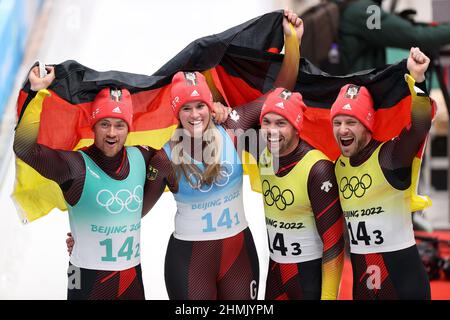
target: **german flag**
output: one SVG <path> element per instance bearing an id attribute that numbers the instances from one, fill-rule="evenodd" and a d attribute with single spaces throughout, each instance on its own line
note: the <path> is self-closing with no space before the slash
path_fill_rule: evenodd
<path id="1" fill-rule="evenodd" d="M 37 103 L 41 109 L 38 143 L 52 148 L 66 150 L 77 150 L 93 143 L 93 134 L 89 125 L 90 106 L 96 94 L 104 87 L 126 88 L 131 92 L 134 109 L 134 123 L 126 145 L 148 145 L 154 148 L 161 148 L 170 137 L 178 121 L 173 117 L 169 101 L 171 77 L 178 71 L 200 71 L 205 74 L 216 101 L 222 101 L 232 107 L 250 102 L 272 88 L 283 59 L 281 52 L 284 45 L 282 22 L 282 11 L 276 11 L 256 18 L 219 34 L 208 36 L 194 41 L 151 76 L 141 75 L 115 71 L 99 72 L 70 60 L 55 66 L 56 79 L 49 88 L 50 95 L 38 95 L 27 108 Z M 386 141 L 398 135 L 402 129 L 410 123 L 411 95 L 404 77 L 407 72 L 405 61 L 382 69 L 376 69 L 349 75 L 336 77 L 324 73 L 306 60 L 301 58 L 300 69 L 295 90 L 301 93 L 308 107 L 305 116 L 302 138 L 334 160 L 338 157 L 339 151 L 333 136 L 329 116 L 330 108 L 342 86 L 348 83 L 366 86 L 373 96 L 376 111 L 375 139 Z M 54 208 L 66 210 L 61 191 L 57 184 L 42 177 L 33 169 L 17 158 L 16 184 L 13 196 L 23 222 L 29 222 L 45 215 Z M 30 92 L 30 84 L 26 82 L 18 97 L 17 112 L 19 121 L 24 111 L 23 106 Z M 254 164 L 247 168 L 252 177 L 253 190 L 261 189 Z M 416 165 L 420 163 L 422 153 L 418 153 Z"/>

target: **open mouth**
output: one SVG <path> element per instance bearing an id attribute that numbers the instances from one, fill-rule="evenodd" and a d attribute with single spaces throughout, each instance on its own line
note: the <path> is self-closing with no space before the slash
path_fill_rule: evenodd
<path id="1" fill-rule="evenodd" d="M 193 126 L 197 126 L 202 124 L 203 121 L 199 120 L 197 121 L 190 121 L 189 124 Z"/>
<path id="2" fill-rule="evenodd" d="M 349 138 L 350 137 L 346 138 L 340 138 L 340 141 L 343 146 L 349 146 L 354 142 L 354 138 Z"/>
<path id="3" fill-rule="evenodd" d="M 115 141 L 110 140 L 106 140 L 106 142 L 109 146 L 113 146 L 118 142 L 114 140 Z"/>

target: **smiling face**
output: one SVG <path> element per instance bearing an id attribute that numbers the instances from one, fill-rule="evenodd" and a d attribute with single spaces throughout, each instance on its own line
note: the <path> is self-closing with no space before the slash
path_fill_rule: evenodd
<path id="1" fill-rule="evenodd" d="M 207 104 L 201 101 L 195 101 L 184 104 L 180 109 L 179 114 L 179 119 L 182 126 L 192 136 L 201 136 L 208 126 L 210 119 L 210 112 Z"/>
<path id="2" fill-rule="evenodd" d="M 299 140 L 298 132 L 294 126 L 285 118 L 278 114 L 274 113 L 268 113 L 263 116 L 261 124 L 262 134 L 267 143 L 267 147 L 272 154 L 277 153 L 279 157 L 287 155 L 293 151 L 297 147 Z"/>
<path id="3" fill-rule="evenodd" d="M 342 154 L 346 157 L 351 157 L 359 153 L 370 141 L 372 136 L 370 131 L 359 121 L 354 117 L 349 116 L 345 115 L 338 115 L 333 118 L 332 124 L 334 136 L 340 149 Z"/>
<path id="4" fill-rule="evenodd" d="M 93 128 L 95 138 L 94 143 L 106 156 L 111 157 L 115 156 L 123 147 L 125 143 L 128 133 L 128 126 L 126 122 L 121 119 L 115 118 L 103 118 L 96 123 Z"/>

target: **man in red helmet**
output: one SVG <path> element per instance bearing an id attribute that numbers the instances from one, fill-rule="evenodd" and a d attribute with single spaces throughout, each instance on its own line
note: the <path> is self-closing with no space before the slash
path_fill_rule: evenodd
<path id="1" fill-rule="evenodd" d="M 14 144 L 14 150 L 17 156 L 45 177 L 56 182 L 61 188 L 68 208 L 71 232 L 75 241 L 68 271 L 68 299 L 145 299 L 140 264 L 140 223 L 142 214 L 147 164 L 155 150 L 141 147 L 123 147 L 133 122 L 133 113 L 131 96 L 127 89 L 105 88 L 98 93 L 92 105 L 92 112 L 90 116 L 91 126 L 94 133 L 94 144 L 80 152 L 56 150 L 37 143 L 40 113 L 39 104 L 33 104 L 31 99 L 41 99 L 50 94 L 46 89 L 55 78 L 54 69 L 49 67 L 49 75 L 39 79 L 37 66 L 29 74 L 32 93 L 25 104 L 29 104 L 16 130 Z"/>
<path id="2" fill-rule="evenodd" d="M 411 171 L 413 159 L 418 152 L 431 126 L 432 106 L 423 83 L 430 60 L 417 48 L 411 48 L 407 64 L 410 75 L 405 76 L 412 96 L 411 115 L 411 124 L 402 130 L 398 137 L 384 143 L 373 139 L 375 113 L 372 98 L 367 88 L 349 84 L 343 87 L 331 109 L 331 119 L 335 138 L 342 154 L 335 163 L 335 169 L 341 203 L 348 230 L 353 271 L 353 299 L 430 299 L 430 285 L 416 247 L 413 231 L 411 212 Z"/>
<path id="3" fill-rule="evenodd" d="M 260 118 L 261 128 L 267 147 L 259 158 L 259 163 L 269 244 L 270 258 L 266 289 L 266 299 L 275 300 L 283 299 L 296 300 L 328 300 L 337 299 L 343 263 L 344 240 L 343 235 L 343 221 L 333 163 L 322 153 L 300 138 L 300 133 L 306 107 L 300 94 L 278 87 L 268 95 L 263 105 Z"/>

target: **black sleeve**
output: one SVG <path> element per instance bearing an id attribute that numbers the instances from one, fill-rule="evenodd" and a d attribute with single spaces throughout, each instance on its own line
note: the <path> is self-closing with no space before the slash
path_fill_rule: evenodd
<path id="1" fill-rule="evenodd" d="M 154 156 L 150 160 L 147 166 L 146 175 L 146 181 L 144 189 L 143 217 L 147 214 L 156 203 L 163 193 L 167 185 L 172 192 L 177 192 L 178 186 L 175 173 L 172 166 L 171 162 L 163 149 L 162 149 L 155 152 Z"/>
<path id="2" fill-rule="evenodd" d="M 258 161 L 261 152 L 264 148 L 265 144 L 260 135 L 260 120 L 261 110 L 267 95 L 266 94 L 246 104 L 235 107 L 225 123 L 223 125 L 226 129 L 231 130 L 230 136 L 234 142 L 239 154 L 244 150 L 248 152 Z"/>
<path id="3" fill-rule="evenodd" d="M 343 229 L 343 214 L 339 199 L 338 185 L 336 179 L 334 171 L 334 164 L 328 160 L 320 160 L 311 169 L 308 179 L 308 193 L 312 208 L 316 221 L 316 226 L 324 244 L 324 263 L 336 259 L 342 254 L 344 246 Z"/>
<path id="4" fill-rule="evenodd" d="M 385 173 L 386 177 L 391 184 L 401 189 L 409 186 L 411 167 L 414 158 L 417 154 L 423 143 L 431 127 L 432 111 L 431 100 L 424 91 L 423 93 L 416 92 L 412 92 L 411 115 L 411 121 L 410 125 L 404 128 L 401 132 L 399 136 L 385 143 L 381 148 L 379 158 L 381 167 Z M 400 181 L 407 184 L 404 186 L 395 184 Z M 423 88 L 423 84 L 420 86 Z M 393 180 L 399 180 L 397 182 Z"/>

